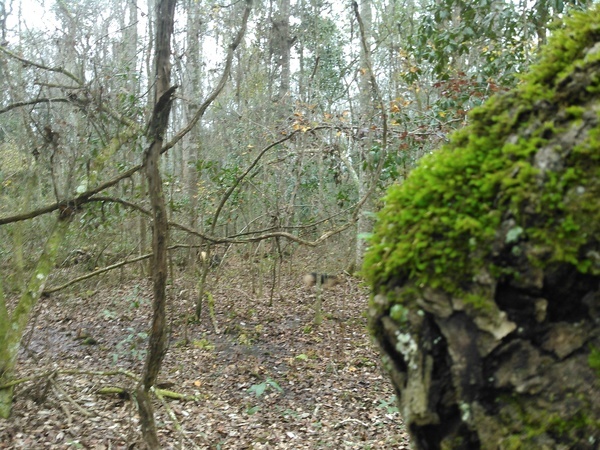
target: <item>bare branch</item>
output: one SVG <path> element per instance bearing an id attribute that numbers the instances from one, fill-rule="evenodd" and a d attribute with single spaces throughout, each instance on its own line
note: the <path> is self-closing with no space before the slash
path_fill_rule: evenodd
<path id="1" fill-rule="evenodd" d="M 151 257 L 154 254 L 150 253 L 132 259 L 121 261 L 112 265 L 93 271 L 71 280 L 66 283 L 53 288 L 45 289 L 42 294 L 50 294 L 61 290 L 67 287 L 79 282 L 93 277 L 109 271 L 123 266 L 129 264 L 143 260 Z"/>
<path id="2" fill-rule="evenodd" d="M 185 128 L 181 129 L 168 143 L 163 146 L 162 154 L 174 146 L 180 140 L 193 128 L 202 117 L 208 108 L 218 96 L 225 86 L 230 74 L 234 53 L 236 49 L 239 45 L 246 31 L 248 20 L 252 5 L 252 0 L 246 0 L 246 6 L 243 15 L 242 23 L 234 41 L 229 46 L 224 69 L 218 84 L 208 96 Z"/>
<path id="3" fill-rule="evenodd" d="M 308 241 L 286 232 L 277 232 L 261 234 L 261 235 L 241 240 L 226 238 L 211 238 L 206 235 L 205 239 L 211 240 L 215 243 L 221 243 L 244 244 L 279 237 L 286 238 L 294 242 L 311 247 L 315 247 L 331 237 L 345 230 L 355 223 L 351 221 L 343 225 L 322 235 L 316 241 Z M 102 268 L 73 279 L 61 285 L 43 290 L 42 294 L 47 295 L 62 290 L 74 284 L 129 264 L 141 261 L 152 257 L 154 253 L 150 253 L 122 261 Z M 189 248 L 192 246 L 176 244 L 168 247 L 168 251 L 181 248 Z"/>
<path id="4" fill-rule="evenodd" d="M 9 50 L 5 46 L 0 46 L 0 51 L 1 51 L 10 57 L 19 61 L 27 65 L 51 72 L 60 73 L 66 76 L 74 81 L 81 86 L 83 85 L 83 81 L 62 67 L 50 67 L 27 59 L 17 55 Z"/>
<path id="5" fill-rule="evenodd" d="M 354 218 L 349 222 L 339 227 L 324 234 L 315 241 L 310 241 L 302 239 L 295 235 L 284 231 L 272 231 L 256 232 L 254 236 L 247 237 L 240 239 L 235 237 L 218 237 L 200 232 L 175 222 L 169 221 L 168 224 L 170 228 L 176 228 L 201 238 L 214 244 L 226 243 L 231 244 L 246 244 L 276 237 L 283 237 L 303 245 L 314 247 L 330 237 L 346 229 L 354 223 L 356 219 Z M 110 197 L 93 197 L 86 200 L 86 202 L 110 202 L 122 204 L 122 205 L 138 211 L 146 215 L 151 216 L 152 212 L 135 204 L 122 199 Z M 305 226 L 307 227 L 312 226 L 331 219 L 333 215 L 317 222 Z M 169 246 L 169 250 L 177 248 L 185 248 L 180 245 Z M 289 227 L 293 229 L 299 227 Z"/>
<path id="6" fill-rule="evenodd" d="M 58 97 L 60 98 L 41 98 L 33 100 L 17 102 L 13 103 L 9 105 L 4 108 L 0 109 L 0 115 L 14 109 L 21 107 L 26 106 L 34 105 L 42 103 L 68 103 L 70 99 Z"/>
<path id="7" fill-rule="evenodd" d="M 92 196 L 109 188 L 117 184 L 122 180 L 130 177 L 142 168 L 142 166 L 138 165 L 119 175 L 111 180 L 85 192 L 74 198 L 55 203 L 26 213 L 4 217 L 0 217 L 0 225 L 31 219 L 54 211 L 59 209 L 68 208 L 75 210 L 79 209 L 83 204 L 87 203 Z"/>
<path id="8" fill-rule="evenodd" d="M 220 213 L 226 202 L 240 183 L 258 163 L 263 156 L 272 148 L 282 143 L 291 139 L 291 138 L 302 130 L 295 130 L 283 138 L 267 146 L 262 150 L 258 154 L 254 160 L 242 174 L 238 176 L 232 185 L 228 189 L 223 196 L 218 206 L 214 215 L 212 228 L 210 232 L 214 232 Z M 322 129 L 328 129 L 328 126 L 318 126 L 305 131 L 316 131 Z"/>

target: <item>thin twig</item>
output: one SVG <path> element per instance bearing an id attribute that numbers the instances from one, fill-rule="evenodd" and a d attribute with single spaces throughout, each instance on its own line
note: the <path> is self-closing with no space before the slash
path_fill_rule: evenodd
<path id="1" fill-rule="evenodd" d="M 64 391 L 56 381 L 56 380 L 52 379 L 51 381 L 53 389 L 59 393 L 62 396 L 77 409 L 78 412 L 88 417 L 92 417 L 94 414 L 80 407 L 74 399 Z"/>
<path id="2" fill-rule="evenodd" d="M 72 428 L 72 420 L 70 412 L 65 404 L 61 400 L 61 396 L 66 395 L 62 390 L 58 389 L 53 383 L 52 388 L 52 389 L 56 397 L 57 397 L 59 406 L 63 411 L 67 419 L 68 428 Z"/>
<path id="3" fill-rule="evenodd" d="M 366 428 L 368 428 L 368 424 L 365 423 L 357 419 L 352 418 L 348 418 L 343 420 L 334 426 L 334 429 L 340 428 L 341 427 L 347 423 L 356 423 L 361 425 Z"/>

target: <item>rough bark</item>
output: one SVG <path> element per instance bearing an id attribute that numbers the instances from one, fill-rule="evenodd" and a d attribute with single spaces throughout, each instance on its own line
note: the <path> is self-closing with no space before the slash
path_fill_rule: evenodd
<path id="1" fill-rule="evenodd" d="M 155 383 L 167 348 L 166 321 L 166 294 L 167 264 L 168 220 L 159 166 L 161 151 L 171 109 L 172 99 L 176 86 L 170 87 L 170 40 L 173 32 L 175 0 L 161 0 L 156 7 L 156 55 L 155 60 L 156 80 L 154 110 L 148 127 L 147 136 L 151 143 L 146 151 L 144 164 L 153 216 L 153 249 L 152 266 L 153 288 L 153 315 L 147 356 L 140 386 L 135 390 L 140 414 L 142 431 L 147 447 L 151 449 L 159 449 L 160 445 L 157 437 L 152 408 L 148 393 Z"/>
<path id="2" fill-rule="evenodd" d="M 515 91 L 493 99 L 472 114 L 470 126 L 455 135 L 450 144 L 423 161 L 403 185 L 389 190 L 364 267 L 375 292 L 370 308 L 371 325 L 396 389 L 403 417 L 418 449 L 597 449 L 600 439 L 600 175 L 598 165 L 600 154 L 600 8 L 576 15 L 567 22 L 566 29 L 557 32 L 538 63 Z"/>

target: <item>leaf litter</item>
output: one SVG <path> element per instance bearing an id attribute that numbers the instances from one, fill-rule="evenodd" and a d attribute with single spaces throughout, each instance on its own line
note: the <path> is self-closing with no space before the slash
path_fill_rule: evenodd
<path id="1" fill-rule="evenodd" d="M 395 404 L 393 390 L 380 365 L 380 358 L 366 330 L 367 291 L 349 276 L 341 284 L 322 292 L 324 322 L 317 326 L 314 322 L 315 289 L 302 286 L 302 274 L 282 276 L 271 307 L 268 295 L 271 287 L 265 282 L 263 295 L 252 294 L 252 274 L 233 265 L 208 278 L 208 288 L 215 301 L 213 317 L 205 303 L 201 321 L 192 320 L 196 292 L 193 284 L 182 275 L 169 285 L 169 348 L 162 366 L 158 387 L 186 396 L 184 400 L 154 399 L 155 419 L 163 448 L 217 449 L 410 449 L 409 439 Z M 103 277 L 91 291 L 79 287 L 41 300 L 20 351 L 17 378 L 33 377 L 16 387 L 12 414 L 8 421 L 0 421 L 0 449 L 60 449 L 69 448 L 102 449 L 128 449 L 143 448 L 136 408 L 127 393 L 134 390 L 136 382 L 128 374 L 139 375 L 144 362 L 151 308 L 152 287 L 149 281 L 124 281 L 115 286 L 114 281 Z M 101 395 L 100 388 L 125 388 L 121 394 Z"/>

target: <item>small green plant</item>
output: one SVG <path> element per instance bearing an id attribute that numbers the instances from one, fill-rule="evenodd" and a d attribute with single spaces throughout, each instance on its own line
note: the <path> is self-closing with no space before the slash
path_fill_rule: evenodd
<path id="1" fill-rule="evenodd" d="M 260 406 L 256 405 L 256 406 L 251 407 L 246 410 L 246 413 L 249 415 L 253 415 L 258 412 L 260 411 Z"/>
<path id="2" fill-rule="evenodd" d="M 251 337 L 249 337 L 246 333 L 242 333 L 238 336 L 237 340 L 238 344 L 246 346 L 248 346 L 252 345 L 253 341 Z"/>
<path id="3" fill-rule="evenodd" d="M 269 377 L 263 382 L 259 384 L 252 385 L 248 390 L 250 392 L 255 394 L 256 398 L 258 398 L 262 396 L 268 388 L 273 389 L 279 392 L 283 392 L 283 390 L 278 383 Z"/>
<path id="4" fill-rule="evenodd" d="M 117 363 L 119 356 L 127 354 L 135 360 L 142 361 L 146 355 L 146 347 L 145 342 L 149 335 L 145 332 L 137 332 L 131 327 L 128 328 L 129 334 L 117 344 L 117 352 L 113 354 L 113 364 Z"/>
<path id="5" fill-rule="evenodd" d="M 373 360 L 367 357 L 362 356 L 355 358 L 352 362 L 352 364 L 356 367 L 374 367 L 376 364 Z"/>
<path id="6" fill-rule="evenodd" d="M 597 348 L 593 346 L 590 346 L 590 353 L 588 357 L 588 363 L 590 367 L 591 368 L 595 370 L 597 376 L 600 378 L 600 349 Z"/>
<path id="7" fill-rule="evenodd" d="M 299 413 L 297 411 L 289 409 L 286 409 L 282 411 L 281 414 L 285 419 L 291 418 L 292 419 L 297 419 L 301 417 Z"/>
<path id="8" fill-rule="evenodd" d="M 215 349 L 215 345 L 205 338 L 203 338 L 199 340 L 194 340 L 192 344 L 195 348 L 199 348 L 199 349 L 211 351 Z"/>
<path id="9" fill-rule="evenodd" d="M 387 414 L 394 414 L 399 412 L 399 410 L 397 406 L 396 405 L 396 397 L 397 396 L 393 395 L 387 399 L 388 400 L 384 399 L 379 400 L 379 405 L 376 407 L 379 409 L 385 409 Z"/>
<path id="10" fill-rule="evenodd" d="M 102 312 L 102 314 L 105 320 L 111 320 L 117 318 L 117 314 L 113 311 L 106 309 L 105 308 Z"/>
<path id="11" fill-rule="evenodd" d="M 129 309 L 137 309 L 141 306 L 149 303 L 149 300 L 139 296 L 140 289 L 139 285 L 134 285 L 132 292 L 125 298 L 129 303 Z"/>

